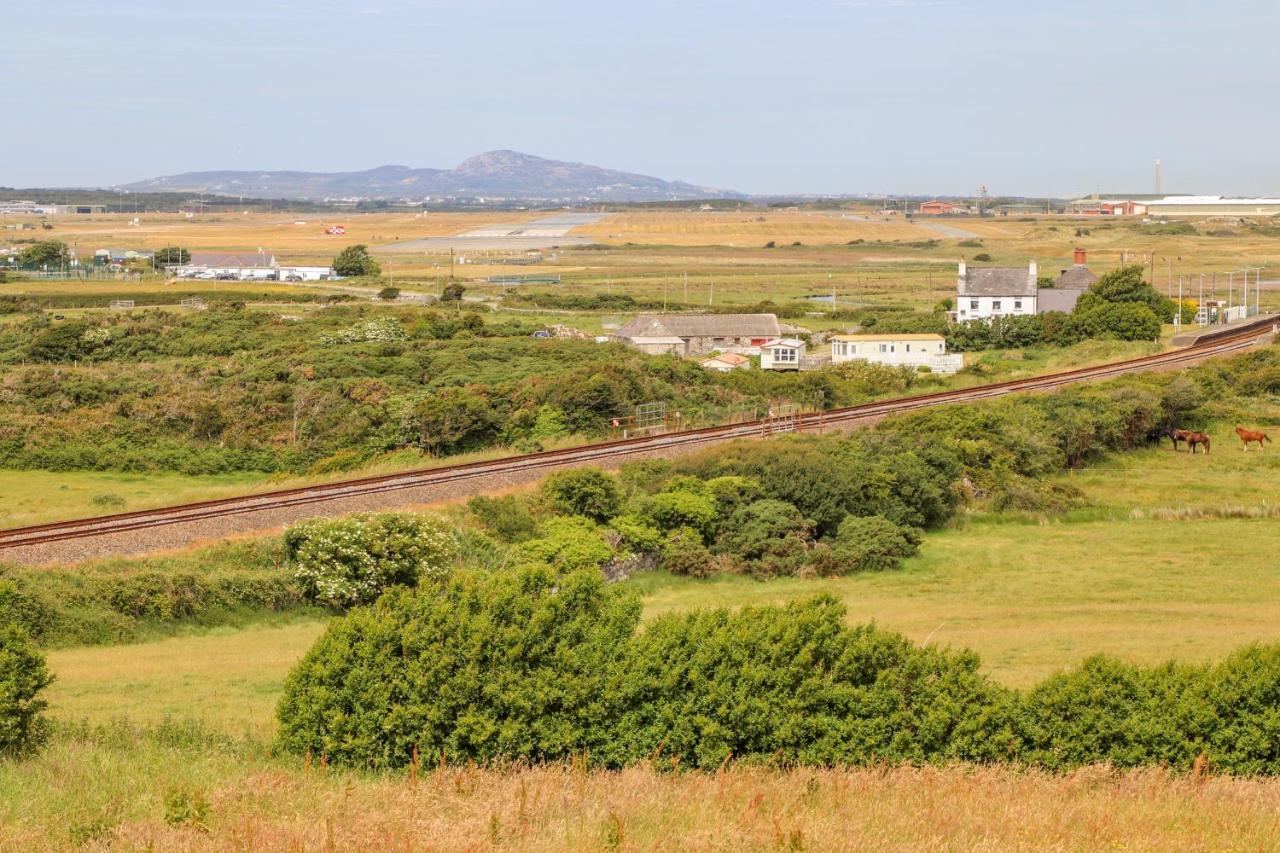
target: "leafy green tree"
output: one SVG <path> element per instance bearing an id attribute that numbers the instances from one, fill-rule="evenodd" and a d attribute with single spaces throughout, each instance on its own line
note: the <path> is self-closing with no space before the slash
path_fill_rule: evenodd
<path id="1" fill-rule="evenodd" d="M 458 282 L 454 281 L 443 287 L 441 295 L 441 302 L 449 304 L 458 304 L 462 302 L 463 296 L 466 290 L 465 286 Z"/>
<path id="2" fill-rule="evenodd" d="M 190 263 L 191 255 L 187 249 L 177 246 L 167 246 L 156 251 L 153 260 L 153 265 L 157 268 L 170 265 L 180 265 Z"/>
<path id="3" fill-rule="evenodd" d="M 418 446 L 430 453 L 437 454 L 455 451 L 469 446 L 481 444 L 497 430 L 496 414 L 483 394 L 468 388 L 444 388 L 419 401 L 414 410 Z"/>
<path id="4" fill-rule="evenodd" d="M 451 528 L 438 518 L 400 513 L 363 514 L 334 519 L 314 519 L 295 524 L 285 531 L 284 542 L 286 555 L 308 600 L 328 607 L 345 608 L 370 603 L 391 586 L 415 586 L 422 579 L 439 579 L 447 574 L 457 549 Z"/>
<path id="5" fill-rule="evenodd" d="M 1104 273 L 1077 301 L 1076 312 L 1083 313 L 1095 308 L 1101 303 L 1139 303 L 1148 307 L 1153 314 L 1163 322 L 1172 321 L 1174 309 L 1172 302 L 1157 292 L 1144 278 L 1144 268 L 1140 265 L 1131 265 Z"/>
<path id="6" fill-rule="evenodd" d="M 615 477 L 597 468 L 578 468 L 553 472 L 543 481 L 541 492 L 553 509 L 564 514 L 584 516 L 598 522 L 604 522 L 618 514 L 622 504 L 621 490 Z"/>
<path id="7" fill-rule="evenodd" d="M 369 253 L 366 244 L 357 244 L 344 249 L 333 259 L 332 266 L 335 273 L 345 277 L 370 277 L 380 275 L 380 266 Z"/>
<path id="8" fill-rule="evenodd" d="M 1077 326 L 1088 338 L 1108 338 L 1131 341 L 1142 340 L 1156 340 L 1160 335 L 1161 320 L 1147 304 L 1141 302 L 1096 303 L 1082 310 L 1078 308 L 1074 318 Z"/>
<path id="9" fill-rule="evenodd" d="M 715 528 L 718 512 L 715 500 L 707 496 L 687 491 L 662 492 L 642 499 L 636 504 L 636 514 L 658 529 L 668 532 L 686 528 L 695 531 L 704 539 L 712 534 Z"/>
<path id="10" fill-rule="evenodd" d="M 394 301 L 399 297 L 401 292 L 399 288 L 392 287 L 388 286 L 381 289 L 378 293 L 379 300 L 388 301 Z"/>
<path id="11" fill-rule="evenodd" d="M 70 262 L 70 254 L 67 244 L 61 241 L 51 240 L 34 243 L 26 247 L 19 253 L 17 262 L 20 267 L 28 269 L 61 268 Z"/>
<path id="12" fill-rule="evenodd" d="M 45 661 L 23 629 L 14 623 L 2 623 L 0 627 L 0 756 L 22 756 L 28 754 L 42 744 L 47 737 L 47 724 L 41 714 L 48 704 L 38 696 L 54 679 L 47 669 Z"/>

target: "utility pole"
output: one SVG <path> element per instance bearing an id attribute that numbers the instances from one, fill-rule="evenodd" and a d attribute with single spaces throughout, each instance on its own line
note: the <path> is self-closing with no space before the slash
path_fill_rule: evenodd
<path id="1" fill-rule="evenodd" d="M 713 305 L 714 297 L 714 281 L 711 281 L 710 285 L 708 305 L 710 306 Z"/>
<path id="2" fill-rule="evenodd" d="M 684 288 L 684 303 L 688 304 L 689 300 L 688 285 L 688 275 L 686 270 L 683 274 L 684 282 L 683 280 Z"/>

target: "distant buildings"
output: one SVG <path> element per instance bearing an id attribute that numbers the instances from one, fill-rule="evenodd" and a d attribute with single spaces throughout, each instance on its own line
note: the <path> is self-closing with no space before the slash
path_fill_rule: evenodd
<path id="1" fill-rule="evenodd" d="M 994 317 L 1037 314 L 1037 264 L 1032 260 L 1026 268 L 970 268 L 961 260 L 958 272 L 955 318 L 961 322 L 977 319 L 990 319 Z"/>
<path id="2" fill-rule="evenodd" d="M 921 215 L 946 215 L 961 214 L 969 212 L 968 208 L 960 206 L 950 202 L 939 200 L 932 200 L 920 204 L 917 211 Z"/>
<path id="3" fill-rule="evenodd" d="M 182 278 L 228 280 L 285 281 L 297 282 L 326 280 L 337 278 L 331 267 L 309 266 L 281 266 L 272 254 L 265 252 L 253 253 L 192 252 L 188 264 L 172 265 L 167 268 L 172 275 Z"/>
<path id="4" fill-rule="evenodd" d="M 831 355 L 833 364 L 858 361 L 895 366 L 929 367 L 932 372 L 943 373 L 954 373 L 963 367 L 963 356 L 958 354 L 947 355 L 945 338 L 941 334 L 925 333 L 916 334 L 904 333 L 888 333 L 884 334 L 862 334 L 836 335 L 831 338 Z"/>
<path id="5" fill-rule="evenodd" d="M 736 353 L 724 353 L 709 357 L 701 362 L 701 367 L 718 372 L 730 372 L 734 370 L 749 369 L 752 361 L 747 356 Z"/>
<path id="6" fill-rule="evenodd" d="M 0 201 L 0 214 L 8 215 L 49 216 L 73 214 L 79 215 L 98 214 L 106 212 L 106 204 L 63 204 L 39 203 L 27 200 Z"/>
<path id="7" fill-rule="evenodd" d="M 1232 198 L 1220 196 L 1171 196 L 1148 202 L 1147 207 L 1147 215 L 1165 217 L 1226 216 L 1240 217 L 1253 216 L 1275 216 L 1280 214 L 1280 198 Z"/>
<path id="8" fill-rule="evenodd" d="M 783 334 L 775 314 L 650 314 L 637 316 L 612 334 L 612 338 L 646 352 L 675 352 L 681 355 L 696 355 L 717 351 L 756 354 L 762 344 Z"/>

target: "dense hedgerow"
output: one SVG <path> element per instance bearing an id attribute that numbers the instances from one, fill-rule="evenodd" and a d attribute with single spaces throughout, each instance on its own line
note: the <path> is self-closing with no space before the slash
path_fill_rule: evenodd
<path id="1" fill-rule="evenodd" d="M 0 566 L 0 622 L 15 622 L 43 647 L 116 644 L 169 633 L 180 625 L 236 624 L 268 615 L 309 609 L 285 564 L 278 540 L 269 539 L 227 544 L 194 552 L 134 559 L 117 559 L 64 568 Z"/>
<path id="2" fill-rule="evenodd" d="M 731 760 L 780 765 L 852 765 L 877 763 L 1010 762 L 1061 770 L 1097 763 L 1187 769 L 1205 760 L 1219 773 L 1280 774 L 1280 645 L 1244 648 L 1216 665 L 1139 667 L 1098 656 L 1023 693 L 1004 688 L 981 673 L 976 654 L 915 646 L 900 636 L 871 627 L 848 627 L 843 607 L 828 595 L 779 607 L 712 610 L 660 617 L 640 631 L 638 598 L 590 571 L 563 575 L 531 568 L 491 575 L 462 573 L 429 592 L 395 591 L 333 623 L 289 677 L 278 711 L 283 748 L 349 766 L 388 769 L 420 759 L 492 763 L 560 761 L 574 756 L 611 768 L 654 759 L 663 766 L 711 769 Z"/>
<path id="3" fill-rule="evenodd" d="M 977 673 L 975 656 L 912 648 L 904 639 L 869 628 L 851 630 L 843 624 L 843 608 L 830 597 L 788 606 L 665 617 L 639 633 L 639 599 L 590 571 L 558 576 L 542 568 L 492 575 L 462 574 L 430 593 L 394 592 L 334 623 L 289 677 L 279 709 L 282 746 L 352 766 L 391 767 L 408 764 L 414 756 L 453 761 L 555 761 L 579 754 L 606 766 L 621 766 L 655 756 L 682 767 L 715 767 L 726 759 L 816 764 L 993 756 L 1009 747 L 1008 693 Z"/>
<path id="4" fill-rule="evenodd" d="M 16 624 L 0 622 L 0 756 L 19 756 L 27 754 L 41 745 L 47 736 L 46 722 L 41 715 L 47 704 L 38 694 L 54 680 L 46 668 L 43 656 L 38 652 L 25 631 Z"/>

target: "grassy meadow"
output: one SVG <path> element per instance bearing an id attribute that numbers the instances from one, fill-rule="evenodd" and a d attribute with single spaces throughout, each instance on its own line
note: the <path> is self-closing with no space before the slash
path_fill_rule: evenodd
<path id="1" fill-rule="evenodd" d="M 128 646 L 56 649 L 47 657 L 58 680 L 48 692 L 59 733 L 42 756 L 20 765 L 0 764 L 0 846 L 67 848 L 87 843 L 129 849 L 370 849 L 639 849 L 672 844 L 708 849 L 1070 849 L 1267 849 L 1280 832 L 1280 782 L 1264 779 L 1187 777 L 1156 770 L 1120 773 L 1097 767 L 1059 776 L 1009 767 L 775 771 L 738 767 L 711 774 L 667 774 L 640 767 L 614 773 L 565 767 L 499 770 L 438 767 L 426 757 L 421 773 L 371 774 L 332 771 L 270 754 L 274 708 L 285 674 L 324 628 L 316 618 L 283 617 L 237 629 L 217 628 Z M 1159 448 L 1116 456 L 1061 477 L 1083 491 L 1087 504 L 1058 517 L 974 513 L 927 537 L 921 553 L 896 571 L 826 580 L 719 578 L 695 580 L 654 573 L 628 581 L 643 595 L 646 617 L 696 607 L 778 602 L 824 590 L 848 605 L 850 622 L 875 621 L 921 642 L 974 648 L 997 679 L 1020 688 L 1098 651 L 1143 663 L 1213 659 L 1245 643 L 1280 640 L 1280 579 L 1275 574 L 1274 485 L 1280 452 L 1241 452 L 1221 424 L 1209 456 Z"/>

